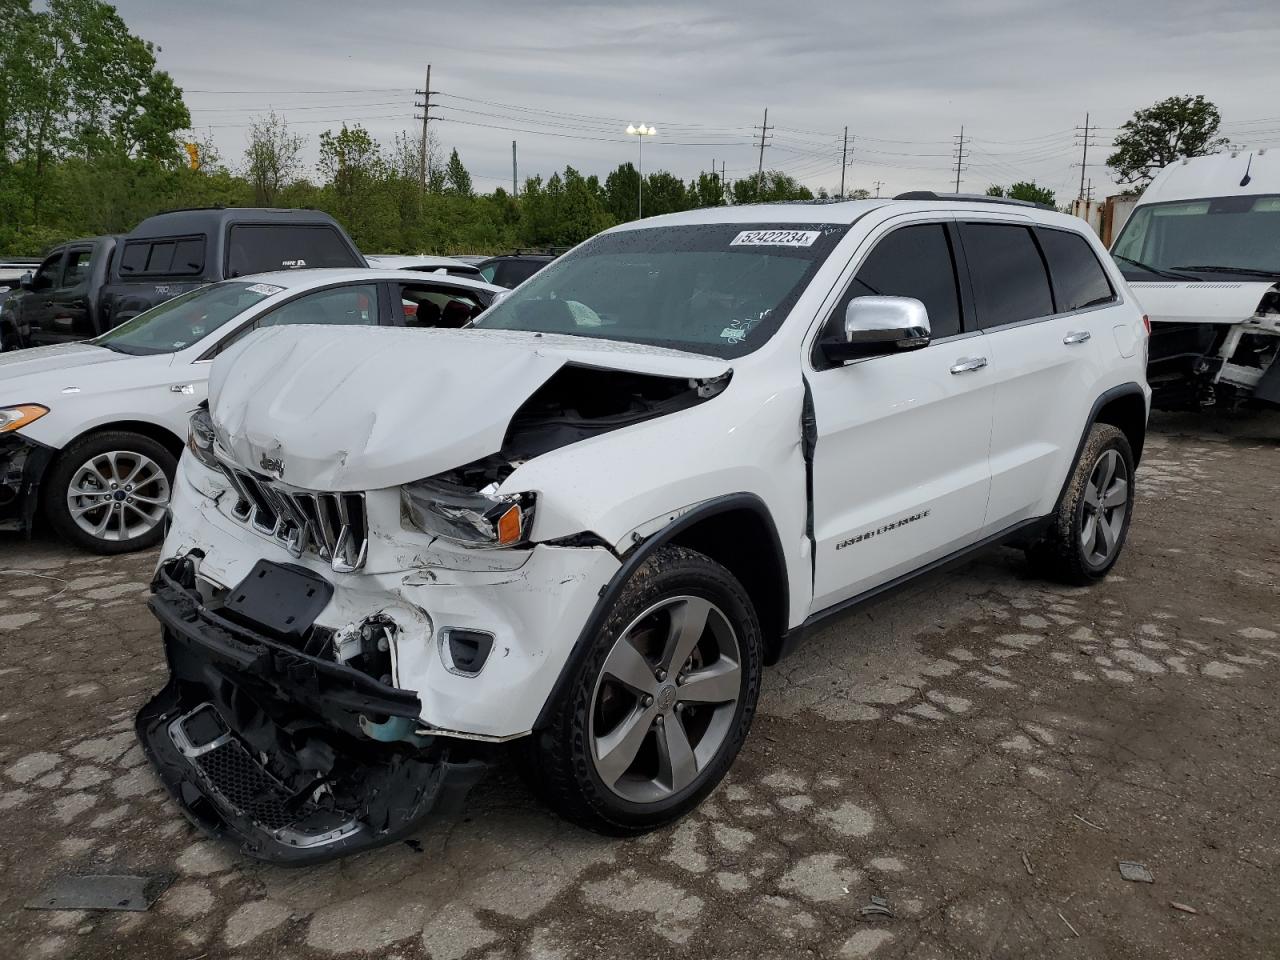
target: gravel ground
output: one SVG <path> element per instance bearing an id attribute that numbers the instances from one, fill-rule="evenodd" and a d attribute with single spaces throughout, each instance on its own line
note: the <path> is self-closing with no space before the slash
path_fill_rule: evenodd
<path id="1" fill-rule="evenodd" d="M 1000 550 L 830 625 L 766 677 L 758 721 L 729 779 L 684 823 L 633 842 L 610 841 L 569 827 L 540 808 L 510 771 L 499 770 L 475 791 L 466 814 L 439 819 L 416 840 L 313 869 L 287 871 L 244 860 L 230 846 L 202 839 L 167 800 L 134 743 L 130 717 L 165 675 L 155 625 L 142 603 L 154 556 L 96 559 L 49 540 L 0 539 L 0 800 L 0 954 L 17 958 L 377 958 L 766 957 L 1275 957 L 1280 954 L 1280 704 L 1280 506 L 1280 416 L 1226 422 L 1161 416 L 1152 426 L 1128 548 L 1112 577 L 1091 590 L 1053 588 L 1027 578 L 1019 553 Z M 124 873 L 173 874 L 175 881 L 148 913 L 49 912 L 23 908 L 48 883 L 67 874 Z M 1144 863 L 1155 883 L 1122 880 L 1118 861 Z M 895 916 L 859 916 L 873 896 L 885 898 Z"/>

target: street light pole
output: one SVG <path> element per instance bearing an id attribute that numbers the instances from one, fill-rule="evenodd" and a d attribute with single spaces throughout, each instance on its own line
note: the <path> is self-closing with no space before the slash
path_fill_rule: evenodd
<path id="1" fill-rule="evenodd" d="M 643 144 L 645 136 L 652 136 L 656 134 L 656 127 L 642 123 L 638 127 L 629 124 L 626 130 L 626 134 L 637 136 L 639 144 L 639 166 L 638 171 L 639 175 L 638 192 L 638 218 L 642 218 L 643 214 Z"/>

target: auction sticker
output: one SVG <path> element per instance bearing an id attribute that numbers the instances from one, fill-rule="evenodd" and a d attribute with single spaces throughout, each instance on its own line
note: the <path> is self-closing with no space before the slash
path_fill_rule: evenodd
<path id="1" fill-rule="evenodd" d="M 256 283 L 247 288 L 251 292 L 261 294 L 265 296 L 271 296 L 282 291 L 283 287 L 265 283 Z"/>
<path id="2" fill-rule="evenodd" d="M 731 241 L 730 246 L 775 246 L 808 247 L 812 245 L 820 235 L 820 231 L 780 230 L 755 230 L 741 232 Z"/>

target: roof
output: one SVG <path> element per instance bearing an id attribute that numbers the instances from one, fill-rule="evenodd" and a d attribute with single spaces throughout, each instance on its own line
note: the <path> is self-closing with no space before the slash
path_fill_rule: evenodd
<path id="1" fill-rule="evenodd" d="M 130 239 L 198 233 L 219 229 L 230 222 L 314 224 L 339 225 L 328 213 L 309 209 L 292 209 L 230 207 L 226 208 L 200 208 L 169 211 L 145 218 L 126 236 Z"/>
<path id="2" fill-rule="evenodd" d="M 479 273 L 475 265 L 455 258 L 423 255 L 366 255 L 366 259 L 371 266 L 383 269 L 418 270 L 428 270 L 443 269 L 468 274 Z"/>
<path id="3" fill-rule="evenodd" d="M 998 213 L 1004 216 L 1079 229 L 1083 223 L 1080 219 L 1035 205 L 982 196 L 937 194 L 935 199 L 916 199 L 922 195 L 916 193 L 912 199 L 882 199 L 746 204 L 703 208 L 633 221 L 611 228 L 611 232 L 629 229 L 699 224 L 852 224 L 867 214 L 891 207 L 894 213 L 940 212 L 949 213 Z"/>
<path id="4" fill-rule="evenodd" d="M 1280 194 L 1280 150 L 1258 150 L 1238 149 L 1196 158 L 1184 158 L 1158 172 L 1139 200 L 1139 204 L 1144 204 L 1192 199 L 1241 195 Z"/>
<path id="5" fill-rule="evenodd" d="M 346 282 L 402 280 L 420 283 L 427 282 L 492 293 L 505 292 L 505 288 L 467 277 L 445 274 L 425 274 L 415 271 L 393 270 L 375 268 L 312 268 L 270 272 L 234 278 L 234 282 L 265 283 L 280 287 L 293 292 L 326 285 Z"/>

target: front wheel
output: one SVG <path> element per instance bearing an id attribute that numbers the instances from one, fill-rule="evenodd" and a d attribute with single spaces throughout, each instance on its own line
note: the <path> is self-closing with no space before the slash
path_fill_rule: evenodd
<path id="1" fill-rule="evenodd" d="M 42 485 L 45 513 L 52 527 L 64 538 L 85 549 L 102 554 L 119 554 L 157 545 L 163 534 L 163 523 L 169 504 L 177 460 L 169 450 L 150 437 L 127 431 L 111 431 L 88 436 L 69 445 L 56 460 Z"/>
<path id="2" fill-rule="evenodd" d="M 556 704 L 549 725 L 529 738 L 525 768 L 539 793 L 562 816 L 591 830 L 617 836 L 640 834 L 673 821 L 695 807 L 724 776 L 748 734 L 759 693 L 763 642 L 757 616 L 744 588 L 725 568 L 699 553 L 682 547 L 662 547 L 646 560 L 624 587 L 582 661 Z"/>
<path id="3" fill-rule="evenodd" d="M 1112 424 L 1094 424 L 1052 523 L 1044 538 L 1028 548 L 1028 557 L 1034 567 L 1046 577 L 1075 585 L 1087 585 L 1103 578 L 1117 562 L 1125 542 L 1132 514 L 1135 468 L 1131 447 L 1124 433 Z"/>

